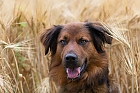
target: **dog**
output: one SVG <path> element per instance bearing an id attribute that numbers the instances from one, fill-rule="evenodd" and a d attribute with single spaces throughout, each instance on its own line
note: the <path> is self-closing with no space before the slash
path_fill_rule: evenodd
<path id="1" fill-rule="evenodd" d="M 60 87 L 58 93 L 119 93 L 119 89 L 118 85 L 113 78 L 109 75 L 108 64 L 108 60 L 107 55 L 104 48 L 105 43 L 110 44 L 112 43 L 112 39 L 111 35 L 105 27 L 99 22 L 71 22 L 73 23 L 69 23 L 62 25 L 56 25 L 51 28 L 45 30 L 42 34 L 40 38 L 40 40 L 44 46 L 45 48 L 45 56 L 50 50 L 51 54 L 51 60 L 49 68 L 49 74 L 50 78 L 54 81 L 56 85 Z"/>

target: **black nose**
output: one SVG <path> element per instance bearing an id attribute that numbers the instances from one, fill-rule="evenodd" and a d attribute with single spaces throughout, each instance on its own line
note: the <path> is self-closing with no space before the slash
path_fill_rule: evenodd
<path id="1" fill-rule="evenodd" d="M 69 62 L 73 61 L 76 61 L 77 60 L 77 56 L 74 54 L 66 54 L 65 59 L 65 61 L 71 61 Z"/>
<path id="2" fill-rule="evenodd" d="M 65 66 L 68 67 L 72 67 L 76 65 L 78 60 L 78 59 L 77 55 L 73 53 L 68 53 L 70 54 L 66 54 L 64 59 L 65 63 Z"/>

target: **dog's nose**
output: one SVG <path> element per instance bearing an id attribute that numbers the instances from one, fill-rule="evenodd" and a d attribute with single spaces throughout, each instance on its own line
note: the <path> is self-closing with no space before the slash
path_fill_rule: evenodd
<path id="1" fill-rule="evenodd" d="M 78 59 L 77 55 L 73 53 L 68 53 L 70 54 L 66 54 L 64 59 L 65 61 L 66 67 L 71 67 L 76 65 L 78 60 Z"/>
<path id="2" fill-rule="evenodd" d="M 77 56 L 74 54 L 67 54 L 65 57 L 66 62 L 67 61 L 71 61 L 69 62 L 73 61 L 76 61 L 77 60 Z"/>

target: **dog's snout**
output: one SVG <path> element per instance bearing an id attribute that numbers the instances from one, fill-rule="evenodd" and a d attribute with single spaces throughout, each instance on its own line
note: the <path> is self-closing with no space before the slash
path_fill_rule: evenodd
<path id="1" fill-rule="evenodd" d="M 73 61 L 76 61 L 77 60 L 77 56 L 74 54 L 67 54 L 65 57 L 65 61 L 71 61 L 69 62 Z"/>
<path id="2" fill-rule="evenodd" d="M 72 53 L 68 54 L 66 54 L 64 59 L 66 67 L 71 67 L 76 65 L 78 60 L 78 58 L 76 54 Z"/>

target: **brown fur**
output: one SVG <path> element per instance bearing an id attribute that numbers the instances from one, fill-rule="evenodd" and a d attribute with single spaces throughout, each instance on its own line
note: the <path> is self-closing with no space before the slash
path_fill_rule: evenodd
<path id="1" fill-rule="evenodd" d="M 119 93 L 119 89 L 117 84 L 108 74 L 108 61 L 106 53 L 104 49 L 104 43 L 106 43 L 111 44 L 112 38 L 108 36 L 110 35 L 104 27 L 98 22 L 90 23 L 92 22 L 77 22 L 73 23 L 69 23 L 69 24 L 55 26 L 51 28 L 46 30 L 42 35 L 41 37 L 41 41 L 45 47 L 45 54 L 47 54 L 50 48 L 51 54 L 50 74 L 50 76 L 56 84 L 56 85 L 60 86 L 60 89 L 58 93 Z M 82 66 L 82 64 L 86 63 L 86 65 L 84 71 L 80 73 L 82 75 L 77 79 L 75 80 L 67 78 L 67 74 L 65 69 L 67 64 L 64 59 L 65 59 L 65 55 L 69 53 L 75 53 L 78 58 L 78 62 L 74 64 L 81 66 Z"/>

